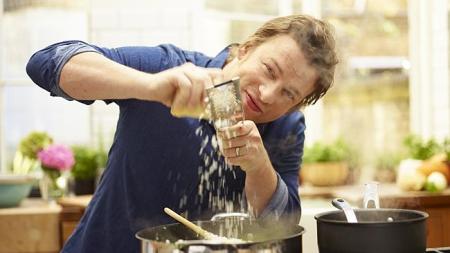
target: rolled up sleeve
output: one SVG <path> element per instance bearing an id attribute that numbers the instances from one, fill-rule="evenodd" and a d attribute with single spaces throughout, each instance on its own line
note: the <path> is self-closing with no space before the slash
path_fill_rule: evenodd
<path id="1" fill-rule="evenodd" d="M 74 56 L 80 53 L 87 52 L 98 52 L 95 48 L 86 43 L 79 41 L 67 41 L 51 45 L 33 54 L 26 67 L 27 73 L 32 80 L 41 87 L 46 90 L 49 91 L 52 96 L 57 96 L 62 97 L 68 100 L 74 100 L 69 96 L 59 87 L 59 82 L 62 69 L 67 62 Z"/>
<path id="2" fill-rule="evenodd" d="M 263 210 L 256 218 L 266 220 L 273 218 L 286 220 L 288 222 L 293 222 L 297 223 L 300 221 L 301 213 L 300 197 L 298 193 L 299 179 L 299 169 L 303 152 L 304 134 L 305 127 L 303 113 L 297 112 L 284 116 L 261 130 L 265 146 L 277 176 L 277 187 Z"/>
<path id="3" fill-rule="evenodd" d="M 278 218 L 279 217 L 284 213 L 287 205 L 288 201 L 289 194 L 287 186 L 281 178 L 279 174 L 277 172 L 277 187 L 265 209 L 263 210 L 259 216 L 259 218 L 263 219 L 273 215 Z"/>

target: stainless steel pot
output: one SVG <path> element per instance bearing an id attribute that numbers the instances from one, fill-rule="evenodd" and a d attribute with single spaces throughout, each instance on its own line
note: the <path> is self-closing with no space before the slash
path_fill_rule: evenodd
<path id="1" fill-rule="evenodd" d="M 256 253 L 289 252 L 302 253 L 302 236 L 304 232 L 304 228 L 298 225 L 287 225 L 283 223 L 262 224 L 258 222 L 232 214 L 231 216 L 221 214 L 220 219 L 214 218 L 215 220 L 194 222 L 204 229 L 217 235 L 241 239 L 245 241 L 241 243 L 225 242 L 210 240 L 204 240 L 195 233 L 181 224 L 175 224 L 165 225 L 143 229 L 135 235 L 141 242 L 141 252 L 144 253 L 208 253 L 212 252 L 229 253 Z"/>

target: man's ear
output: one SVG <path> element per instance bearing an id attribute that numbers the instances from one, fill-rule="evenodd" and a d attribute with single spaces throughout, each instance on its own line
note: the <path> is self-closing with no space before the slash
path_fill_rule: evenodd
<path id="1" fill-rule="evenodd" d="M 245 44 L 239 47 L 237 56 L 238 60 L 240 60 L 246 57 L 249 52 L 251 47 L 249 46 L 251 45 Z"/>

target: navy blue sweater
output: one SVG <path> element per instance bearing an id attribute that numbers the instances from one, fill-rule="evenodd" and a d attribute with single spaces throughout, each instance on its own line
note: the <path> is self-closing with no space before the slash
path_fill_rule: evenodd
<path id="1" fill-rule="evenodd" d="M 237 167 L 228 167 L 218 152 L 213 126 L 208 121 L 189 118 L 175 118 L 170 113 L 170 109 L 159 103 L 130 99 L 125 100 L 106 100 L 107 103 L 116 103 L 121 109 L 113 144 L 109 153 L 107 166 L 99 185 L 79 225 L 64 247 L 63 252 L 95 252 L 99 253 L 124 252 L 139 252 L 139 243 L 135 236 L 136 232 L 146 227 L 174 222 L 162 212 L 164 207 L 169 207 L 177 212 L 186 214 L 190 220 L 209 219 L 213 214 L 226 211 L 247 211 L 243 194 L 245 173 Z M 28 62 L 27 73 L 35 83 L 55 96 L 63 97 L 69 100 L 74 100 L 59 88 L 59 79 L 62 67 L 73 56 L 79 53 L 91 51 L 99 53 L 116 62 L 144 72 L 155 73 L 189 62 L 198 66 L 222 68 L 229 53 L 226 48 L 214 58 L 208 57 L 200 53 L 183 50 L 172 45 L 162 45 L 154 47 L 124 47 L 111 49 L 102 48 L 79 41 L 67 41 L 52 45 L 35 53 Z M 273 166 L 277 172 L 278 180 L 277 188 L 268 205 L 260 216 L 262 218 L 273 215 L 280 216 L 294 213 L 298 222 L 300 213 L 300 202 L 298 194 L 298 171 L 302 156 L 305 128 L 303 115 L 299 112 L 293 112 L 269 123 L 257 125 Z M 78 101 L 89 105 L 95 101 Z"/>

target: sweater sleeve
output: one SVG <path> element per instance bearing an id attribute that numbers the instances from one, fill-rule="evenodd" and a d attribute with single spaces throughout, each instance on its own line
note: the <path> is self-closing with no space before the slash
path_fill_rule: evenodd
<path id="1" fill-rule="evenodd" d="M 268 204 L 259 217 L 264 218 L 270 216 L 274 216 L 278 218 L 287 218 L 297 223 L 299 222 L 301 214 L 300 201 L 298 190 L 299 169 L 303 152 L 304 138 L 304 133 L 305 127 L 303 113 L 297 112 L 285 116 L 268 126 L 264 131 L 263 136 L 264 142 L 273 166 L 276 171 L 278 180 L 276 190 Z"/>
<path id="2" fill-rule="evenodd" d="M 156 73 L 174 66 L 183 64 L 186 60 L 182 50 L 170 44 L 165 44 L 153 47 L 147 47 L 139 46 L 133 47 L 103 48 L 81 41 L 74 40 L 61 42 L 51 45 L 33 54 L 29 60 L 26 69 L 28 75 L 37 85 L 46 90 L 53 96 L 57 96 L 62 97 L 68 100 L 74 100 L 69 96 L 60 88 L 59 83 L 61 72 L 65 64 L 75 55 L 86 52 L 96 52 L 120 64 L 142 71 L 150 73 Z M 95 101 L 89 100 L 79 101 L 86 104 L 92 104 Z"/>

